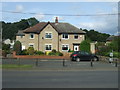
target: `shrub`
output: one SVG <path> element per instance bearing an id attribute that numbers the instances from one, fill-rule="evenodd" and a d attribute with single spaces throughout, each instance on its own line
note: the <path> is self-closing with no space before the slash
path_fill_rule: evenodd
<path id="1" fill-rule="evenodd" d="M 55 51 L 57 52 L 56 53 L 54 52 L 49 52 L 49 54 L 47 55 L 54 56 L 62 56 L 64 55 L 60 52 Z"/>
<path id="2" fill-rule="evenodd" d="M 47 55 L 54 56 L 57 54 L 53 52 L 49 52 L 49 54 Z"/>
<path id="3" fill-rule="evenodd" d="M 49 55 L 50 51 L 48 51 L 44 53 L 46 54 L 44 55 Z"/>
<path id="4" fill-rule="evenodd" d="M 29 47 L 27 50 L 27 51 L 29 55 L 33 55 L 34 53 L 35 52 L 33 47 Z"/>
<path id="5" fill-rule="evenodd" d="M 90 41 L 89 40 L 85 40 L 81 42 L 80 49 L 82 51 L 90 52 Z"/>
<path id="6" fill-rule="evenodd" d="M 36 51 L 35 54 L 40 55 L 44 55 L 44 52 L 40 51 Z"/>
<path id="7" fill-rule="evenodd" d="M 58 52 L 54 49 L 51 51 L 54 53 Z"/>
<path id="8" fill-rule="evenodd" d="M 59 52 L 58 53 L 57 51 L 56 56 L 63 56 L 63 53 Z"/>
<path id="9" fill-rule="evenodd" d="M 74 50 L 69 49 L 68 52 L 74 52 Z"/>
<path id="10" fill-rule="evenodd" d="M 6 51 L 2 50 L 2 56 L 4 57 L 8 56 L 7 55 Z"/>
<path id="11" fill-rule="evenodd" d="M 26 49 L 25 49 L 21 51 L 21 55 L 29 55 L 29 54 Z"/>
<path id="12" fill-rule="evenodd" d="M 22 49 L 22 45 L 20 41 L 16 41 L 13 47 L 13 49 L 16 53 L 18 55 L 21 53 Z"/>

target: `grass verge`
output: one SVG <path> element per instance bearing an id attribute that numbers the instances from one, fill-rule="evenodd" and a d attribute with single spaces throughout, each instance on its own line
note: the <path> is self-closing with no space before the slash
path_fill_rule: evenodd
<path id="1" fill-rule="evenodd" d="M 5 69 L 15 69 L 19 68 L 23 69 L 32 68 L 34 66 L 30 65 L 21 65 L 9 64 L 3 64 L 5 65 L 0 65 L 0 68 Z"/>

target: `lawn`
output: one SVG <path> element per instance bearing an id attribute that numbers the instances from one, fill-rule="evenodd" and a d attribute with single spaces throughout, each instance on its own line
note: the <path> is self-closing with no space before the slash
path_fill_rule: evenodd
<path id="1" fill-rule="evenodd" d="M 32 65 L 22 65 L 10 64 L 3 64 L 5 65 L 0 65 L 0 69 L 2 66 L 2 69 L 15 69 L 19 68 L 23 69 L 32 68 Z"/>

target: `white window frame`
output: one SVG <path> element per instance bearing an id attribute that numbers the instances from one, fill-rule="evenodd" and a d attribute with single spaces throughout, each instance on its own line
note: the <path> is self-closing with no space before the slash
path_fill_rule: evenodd
<path id="1" fill-rule="evenodd" d="M 45 39 L 52 39 L 52 32 L 46 32 L 45 33 Z M 51 38 L 47 38 L 46 35 L 48 33 L 49 36 L 51 33 Z"/>
<path id="2" fill-rule="evenodd" d="M 69 34 L 65 33 L 63 34 L 62 35 L 62 39 L 67 40 L 69 39 Z M 64 38 L 63 35 L 64 35 L 67 34 L 68 36 L 68 38 Z"/>
<path id="3" fill-rule="evenodd" d="M 80 39 L 79 38 L 79 35 L 77 34 L 74 34 L 74 39 L 76 40 Z M 75 38 L 75 35 L 77 35 L 78 37 L 78 38 Z"/>
<path id="4" fill-rule="evenodd" d="M 80 38 L 84 37 L 82 36 L 84 35 L 80 35 Z"/>
<path id="5" fill-rule="evenodd" d="M 35 37 L 34 33 L 30 33 L 29 35 L 30 39 L 34 39 Z M 31 38 L 31 35 L 33 35 L 33 38 Z"/>
<path id="6" fill-rule="evenodd" d="M 20 38 L 23 38 L 25 36 L 20 36 Z"/>
<path id="7" fill-rule="evenodd" d="M 52 44 L 45 44 L 45 51 L 52 51 Z M 46 45 L 51 45 L 51 50 L 46 50 Z"/>
<path id="8" fill-rule="evenodd" d="M 69 44 L 62 44 L 62 48 L 63 48 L 63 45 L 68 46 L 68 50 L 64 50 L 62 49 L 62 51 L 69 51 Z"/>
<path id="9" fill-rule="evenodd" d="M 29 43 L 29 45 L 29 47 L 33 47 L 34 49 L 34 47 L 34 43 Z M 31 45 L 33 45 L 33 46 L 30 46 Z"/>

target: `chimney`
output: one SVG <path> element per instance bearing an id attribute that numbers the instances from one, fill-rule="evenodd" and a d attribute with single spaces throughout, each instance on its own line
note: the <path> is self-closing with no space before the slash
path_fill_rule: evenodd
<path id="1" fill-rule="evenodd" d="M 56 17 L 55 22 L 56 23 L 58 23 L 58 17 Z"/>

